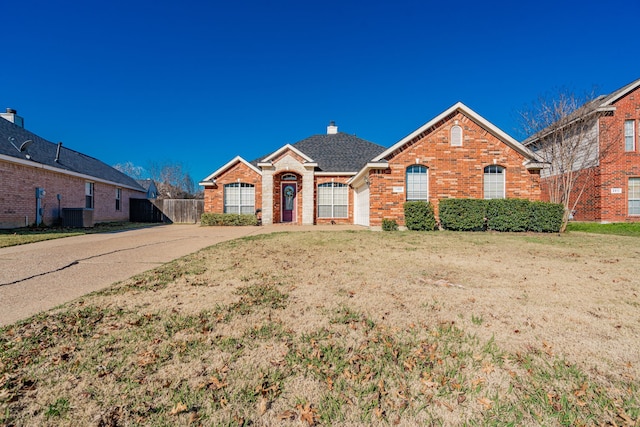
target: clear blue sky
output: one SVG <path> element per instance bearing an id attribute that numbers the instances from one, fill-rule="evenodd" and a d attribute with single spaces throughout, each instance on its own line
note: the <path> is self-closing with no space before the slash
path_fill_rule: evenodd
<path id="1" fill-rule="evenodd" d="M 640 77 L 640 4 L 637 0 L 500 2 L 482 1 L 296 1 L 115 0 L 101 1 L 39 0 L 6 0 L 0 7 L 3 58 L 0 62 L 0 108 L 13 107 L 24 117 L 26 128 L 47 139 L 98 158 L 111 165 L 129 161 L 146 168 L 151 162 L 181 162 L 197 182 L 239 154 L 249 161 L 314 134 L 325 133 L 328 121 L 335 120 L 340 130 L 388 147 L 459 100 L 514 137 L 518 137 L 516 114 L 544 93 L 563 86 L 580 93 L 597 87 L 599 93 L 608 93 Z"/>

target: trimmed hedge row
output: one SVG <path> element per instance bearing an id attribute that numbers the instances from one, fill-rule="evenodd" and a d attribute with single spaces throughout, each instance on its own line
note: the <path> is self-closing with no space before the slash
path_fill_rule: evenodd
<path id="1" fill-rule="evenodd" d="M 201 217 L 201 225 L 206 226 L 243 226 L 258 225 L 258 220 L 256 215 L 246 214 L 231 214 L 209 213 L 204 213 Z"/>
<path id="2" fill-rule="evenodd" d="M 430 203 L 422 201 L 411 201 L 404 203 L 404 209 L 405 225 L 409 230 L 422 231 L 432 231 L 436 229 L 437 225 L 434 213 L 433 205 Z"/>
<path id="3" fill-rule="evenodd" d="M 561 227 L 564 208 L 561 204 L 524 200 L 525 199 L 442 199 L 439 204 L 439 215 L 442 228 L 457 231 L 483 231 L 487 230 L 517 232 L 527 231 L 542 232 L 559 232 Z"/>

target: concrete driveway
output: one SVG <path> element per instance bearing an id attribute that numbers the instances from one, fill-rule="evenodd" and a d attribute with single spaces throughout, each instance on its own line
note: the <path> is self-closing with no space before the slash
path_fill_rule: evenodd
<path id="1" fill-rule="evenodd" d="M 47 310 L 91 292 L 105 288 L 112 284 L 208 246 L 224 241 L 251 235 L 282 231 L 290 231 L 363 229 L 355 226 L 287 226 L 279 225 L 256 227 L 202 227 L 198 225 L 164 225 L 142 229 L 100 234 L 93 234 L 59 239 L 5 248 L 0 248 L 0 326 L 10 324 L 42 311 Z"/>

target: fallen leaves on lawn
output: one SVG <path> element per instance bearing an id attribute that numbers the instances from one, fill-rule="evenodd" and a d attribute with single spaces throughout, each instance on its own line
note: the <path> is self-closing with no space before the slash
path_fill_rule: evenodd
<path id="1" fill-rule="evenodd" d="M 314 426 L 317 420 L 317 409 L 312 407 L 310 403 L 304 405 L 300 404 L 296 405 L 296 408 L 299 412 L 299 416 L 301 421 L 306 422 L 308 426 Z"/>
<path id="2" fill-rule="evenodd" d="M 478 398 L 477 401 L 479 403 L 483 406 L 485 410 L 491 409 L 492 405 L 492 401 L 487 398 Z"/>
<path id="3" fill-rule="evenodd" d="M 178 402 L 173 408 L 170 412 L 170 415 L 174 416 L 187 411 L 188 409 L 186 405 L 181 402 Z"/>

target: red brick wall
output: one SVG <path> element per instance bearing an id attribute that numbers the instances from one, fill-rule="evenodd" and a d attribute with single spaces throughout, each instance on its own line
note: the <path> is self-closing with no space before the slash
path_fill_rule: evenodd
<path id="1" fill-rule="evenodd" d="M 238 162 L 216 179 L 216 184 L 212 187 L 205 187 L 204 192 L 204 212 L 215 213 L 224 213 L 224 185 L 227 184 L 237 182 L 252 184 L 255 186 L 255 209 L 262 209 L 262 176 L 244 163 Z"/>
<path id="2" fill-rule="evenodd" d="M 395 219 L 400 226 L 404 224 L 403 205 L 406 199 L 406 168 L 411 165 L 419 164 L 428 167 L 429 201 L 433 204 L 437 216 L 438 200 L 445 198 L 483 198 L 483 167 L 495 164 L 506 168 L 506 197 L 539 200 L 541 196 L 539 178 L 539 173 L 528 171 L 522 164 L 525 159 L 521 155 L 462 113 L 456 112 L 432 128 L 415 137 L 402 151 L 389 160 L 390 170 L 372 171 L 369 177 L 370 185 L 370 225 L 380 226 L 384 218 Z M 449 141 L 451 128 L 457 120 L 463 131 L 463 145 L 459 147 L 452 147 Z M 393 187 L 403 187 L 403 192 L 393 193 Z"/>
<path id="3" fill-rule="evenodd" d="M 601 212 L 600 216 L 597 220 L 607 222 L 640 221 L 640 216 L 628 216 L 628 195 L 627 188 L 629 178 L 635 178 L 640 177 L 640 138 L 639 134 L 640 110 L 640 89 L 636 89 L 614 103 L 616 110 L 612 116 L 600 118 L 600 126 L 601 132 L 600 137 L 601 155 L 599 175 L 600 182 L 599 193 Z M 624 133 L 624 120 L 635 120 L 635 152 L 625 152 Z M 621 189 L 621 193 L 613 194 L 611 189 Z"/>
<path id="4" fill-rule="evenodd" d="M 333 222 L 335 224 L 353 224 L 354 220 L 354 190 L 348 187 L 348 218 L 318 218 L 318 199 L 317 195 L 318 189 L 318 185 L 330 182 L 342 183 L 346 184 L 351 177 L 349 176 L 316 176 L 314 184 L 314 223 L 319 224 L 329 224 Z"/>
<path id="5" fill-rule="evenodd" d="M 34 224 L 36 219 L 36 207 L 35 188 L 39 187 L 44 189 L 46 193 L 41 203 L 43 210 L 43 221 L 45 225 L 50 225 L 56 221 L 59 213 L 57 195 L 61 194 L 60 208 L 85 208 L 85 187 L 86 179 L 67 175 L 41 168 L 0 161 L 0 182 L 2 186 L 0 193 L 0 228 L 6 228 L 17 227 Z M 129 198 L 145 198 L 144 193 L 122 188 L 121 211 L 115 211 L 115 192 L 116 186 L 94 182 L 94 222 L 125 221 L 129 219 Z"/>
<path id="6" fill-rule="evenodd" d="M 592 168 L 581 171 L 574 184 L 569 206 L 573 207 L 573 219 L 577 221 L 599 221 L 601 214 L 601 207 L 600 186 L 599 181 L 600 177 L 598 168 Z M 552 187 L 557 186 L 553 182 L 554 179 L 560 179 L 560 177 L 548 177 L 541 180 L 541 200 L 549 202 L 551 199 Z"/>

